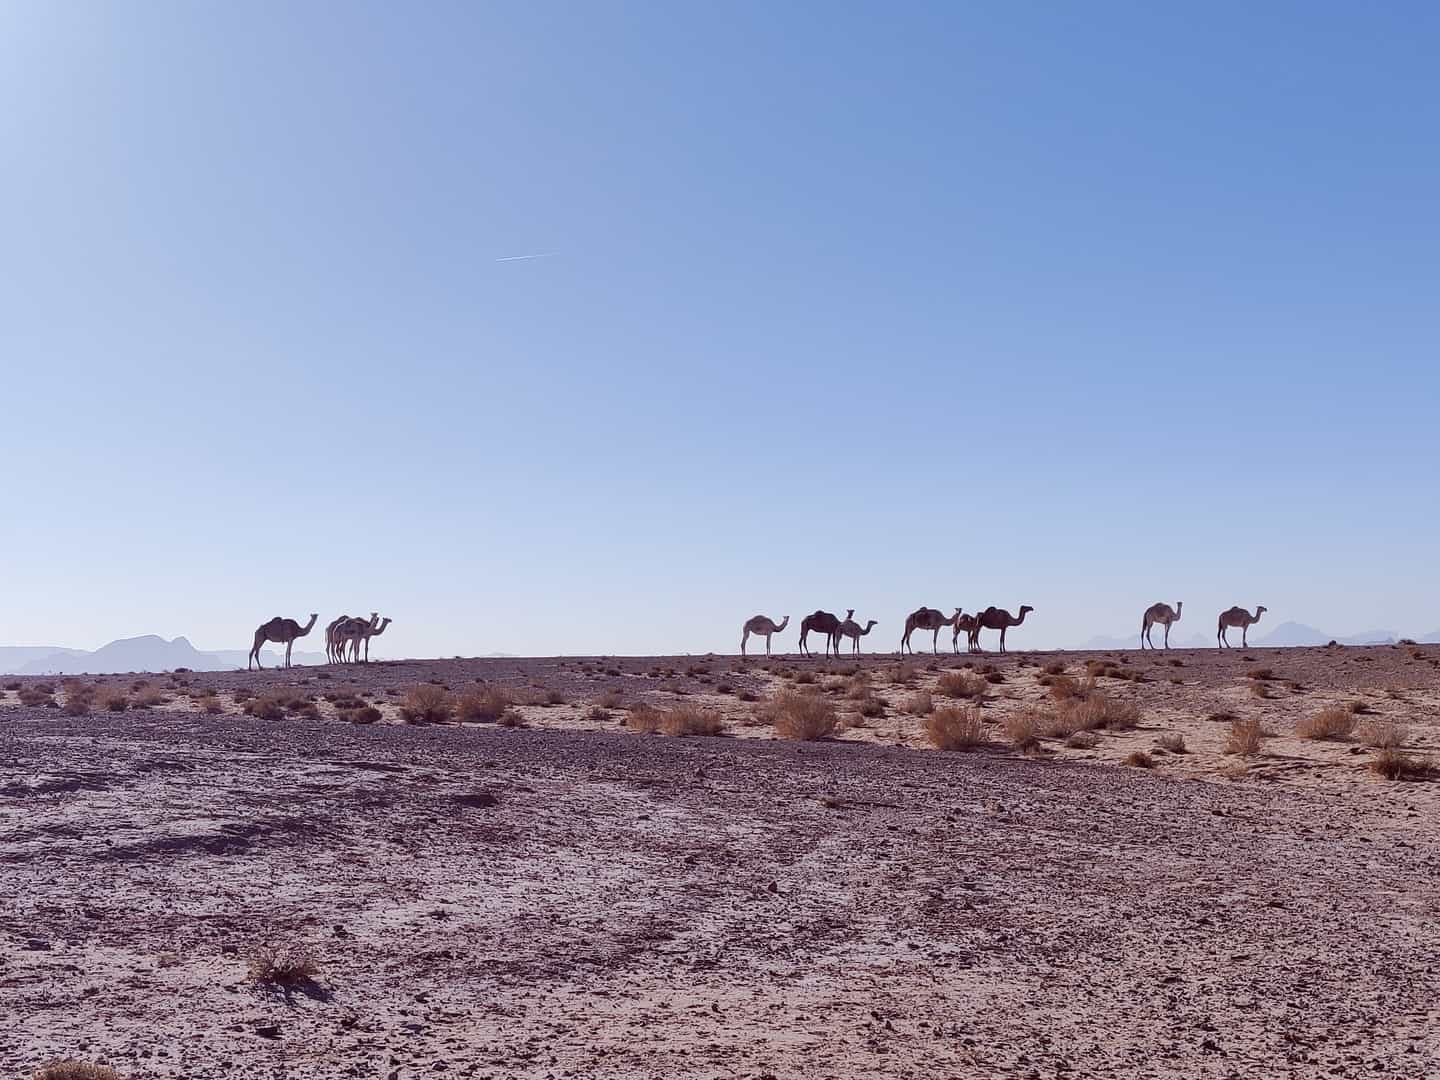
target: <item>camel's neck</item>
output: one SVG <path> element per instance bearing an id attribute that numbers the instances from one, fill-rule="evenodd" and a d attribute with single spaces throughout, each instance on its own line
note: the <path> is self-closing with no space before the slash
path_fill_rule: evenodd
<path id="1" fill-rule="evenodd" d="M 859 631 L 862 636 L 868 634 L 876 623 L 874 620 L 870 620 L 864 628 Z"/>
<path id="2" fill-rule="evenodd" d="M 788 616 L 786 616 L 776 626 L 776 632 L 781 631 L 785 629 L 788 624 Z"/>
<path id="3" fill-rule="evenodd" d="M 372 636 L 378 636 L 384 633 L 385 630 L 392 620 L 387 617 L 376 626 L 373 631 Z"/>
<path id="4" fill-rule="evenodd" d="M 1011 621 L 1011 625 L 1017 626 L 1023 623 L 1028 612 L 1022 607 L 1018 616 Z"/>
<path id="5" fill-rule="evenodd" d="M 313 613 L 309 620 L 299 632 L 299 636 L 306 636 L 313 628 L 319 616 Z"/>
<path id="6" fill-rule="evenodd" d="M 1177 619 L 1180 617 L 1183 607 L 1183 602 L 1177 602 L 1175 609 L 1175 615 Z"/>

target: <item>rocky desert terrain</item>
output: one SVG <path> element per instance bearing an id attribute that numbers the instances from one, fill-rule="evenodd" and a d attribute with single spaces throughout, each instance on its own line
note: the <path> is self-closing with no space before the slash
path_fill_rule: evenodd
<path id="1" fill-rule="evenodd" d="M 6 680 L 0 715 L 0 1072 L 21 1077 L 62 1058 L 97 1064 L 124 1078 L 315 1077 L 1284 1077 L 1440 1075 L 1440 723 L 1440 646 L 862 657 L 841 659 L 697 657 L 407 661 L 279 671 Z"/>

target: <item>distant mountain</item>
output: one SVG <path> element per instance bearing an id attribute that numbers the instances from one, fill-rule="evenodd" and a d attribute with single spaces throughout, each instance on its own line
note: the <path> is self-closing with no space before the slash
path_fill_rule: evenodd
<path id="1" fill-rule="evenodd" d="M 1323 646 L 1335 637 L 1313 627 L 1294 622 L 1286 622 L 1276 626 L 1273 630 L 1250 639 L 1250 643 L 1258 648 Z M 1236 637 L 1236 631 L 1232 630 L 1226 637 Z M 1263 623 L 1258 625 L 1263 628 Z"/>
<path id="2" fill-rule="evenodd" d="M 1399 636 L 1396 632 L 1389 630 L 1372 630 L 1337 638 L 1339 644 L 1352 645 L 1361 645 L 1394 644 L 1399 640 Z"/>
<path id="3" fill-rule="evenodd" d="M 0 673 L 56 675 L 170 671 L 182 667 L 198 671 L 228 670 L 246 666 L 247 650 L 231 650 L 205 652 L 198 650 L 183 636 L 169 641 L 156 635 L 116 640 L 92 652 L 64 648 L 28 647 L 0 647 Z M 292 654 L 292 663 L 309 664 L 324 663 L 324 654 L 296 652 Z M 284 655 L 270 650 L 262 650 L 262 658 L 266 667 L 281 662 Z"/>
<path id="4" fill-rule="evenodd" d="M 1252 628 L 1253 636 L 1249 638 L 1249 646 L 1259 648 L 1309 647 L 1323 646 L 1334 640 L 1345 645 L 1393 644 L 1400 636 L 1394 631 L 1381 629 L 1346 635 L 1335 635 L 1307 625 L 1291 621 L 1280 624 L 1265 634 L 1260 633 L 1263 622 Z M 1106 651 L 1138 648 L 1138 633 L 1130 638 L 1103 636 L 1093 637 L 1081 645 L 1080 649 Z M 1170 642 L 1172 648 L 1206 648 L 1215 646 L 1215 638 L 1201 633 L 1193 633 L 1181 639 L 1178 629 L 1173 629 Z M 1418 640 L 1440 642 L 1440 629 L 1432 634 Z M 1237 646 L 1240 640 L 1239 630 L 1232 630 L 1228 638 Z M 1159 644 L 1161 628 L 1152 633 L 1152 638 Z"/>

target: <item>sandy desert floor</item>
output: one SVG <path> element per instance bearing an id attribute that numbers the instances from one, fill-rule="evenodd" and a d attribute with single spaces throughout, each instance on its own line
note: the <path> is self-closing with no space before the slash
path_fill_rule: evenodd
<path id="1" fill-rule="evenodd" d="M 53 1057 L 108 1063 L 123 1077 L 1127 1077 L 1426 1076 L 1440 1071 L 1440 780 L 1384 780 L 1366 732 L 1388 726 L 1414 761 L 1440 760 L 1440 646 L 1156 653 L 869 656 L 838 661 L 719 657 L 416 661 L 274 672 L 105 677 L 78 686 L 29 677 L 0 683 L 0 1074 L 23 1076 Z M 397 707 L 415 685 L 502 688 L 516 703 L 499 723 L 405 724 Z M 1074 740 L 1044 733 L 1068 679 L 1133 710 L 1139 722 Z M 776 739 L 765 702 L 786 687 L 828 697 L 843 717 L 837 736 L 812 743 Z M 638 735 L 627 725 L 628 707 L 696 705 L 725 719 L 720 737 Z M 933 706 L 978 708 L 988 741 L 970 750 L 937 751 L 926 738 L 925 693 Z M 307 956 L 314 977 L 281 987 L 251 973 L 267 947 Z M 1336 739 L 1299 739 L 1296 729 L 1329 705 L 1355 716 L 1355 730 Z M 1264 737 L 1250 755 L 1224 752 L 1235 721 L 1258 720 Z M 1015 718 L 1040 718 L 1039 743 L 1017 748 Z M 245 701 L 285 697 L 284 715 L 246 716 Z M 350 699 L 374 703 L 378 723 L 341 720 Z M 93 692 L 96 704 L 76 716 L 55 705 Z"/>

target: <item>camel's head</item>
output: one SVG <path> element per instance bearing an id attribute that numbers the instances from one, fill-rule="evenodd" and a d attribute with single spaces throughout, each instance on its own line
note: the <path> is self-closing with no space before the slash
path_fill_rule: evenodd
<path id="1" fill-rule="evenodd" d="M 1183 602 L 1177 602 L 1175 610 L 1177 619 L 1179 617 L 1183 608 Z"/>
<path id="2" fill-rule="evenodd" d="M 1256 619 L 1258 619 L 1260 615 L 1264 613 L 1269 609 L 1262 605 L 1257 607 Z"/>
<path id="3" fill-rule="evenodd" d="M 784 629 L 788 624 L 790 617 L 787 613 L 787 615 L 783 617 L 779 625 L 778 629 Z"/>
<path id="4" fill-rule="evenodd" d="M 1022 605 L 1019 610 L 1020 610 L 1020 616 L 1023 617 L 1026 613 L 1031 612 L 1035 610 L 1032 606 L 1028 605 Z"/>
<path id="5" fill-rule="evenodd" d="M 853 618 L 854 609 L 847 609 L 846 620 Z"/>

